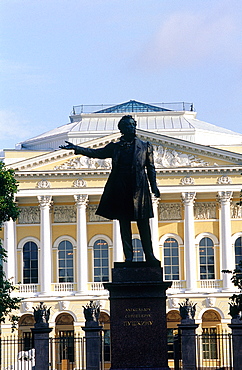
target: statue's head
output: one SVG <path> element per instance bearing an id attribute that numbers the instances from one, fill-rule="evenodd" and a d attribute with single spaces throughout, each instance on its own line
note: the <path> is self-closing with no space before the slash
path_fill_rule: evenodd
<path id="1" fill-rule="evenodd" d="M 130 115 L 126 115 L 122 117 L 118 124 L 118 128 L 123 135 L 130 135 L 130 134 L 134 135 L 136 130 L 136 122 L 132 116 Z"/>

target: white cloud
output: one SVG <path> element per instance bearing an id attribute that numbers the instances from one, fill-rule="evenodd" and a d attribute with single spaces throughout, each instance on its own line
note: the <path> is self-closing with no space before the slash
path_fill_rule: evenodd
<path id="1" fill-rule="evenodd" d="M 223 12 L 209 12 L 208 8 L 204 13 L 192 11 L 181 12 L 172 14 L 164 20 L 160 27 L 149 42 L 144 48 L 141 53 L 141 58 L 144 62 L 143 65 L 153 65 L 154 67 L 171 66 L 181 66 L 183 63 L 189 66 L 211 60 L 221 61 L 231 59 L 238 61 L 241 56 L 239 53 L 240 48 L 239 31 L 239 23 L 235 14 Z"/>

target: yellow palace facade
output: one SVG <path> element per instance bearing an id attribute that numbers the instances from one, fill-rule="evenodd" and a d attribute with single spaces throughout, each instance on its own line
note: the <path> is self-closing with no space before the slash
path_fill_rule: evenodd
<path id="1" fill-rule="evenodd" d="M 179 322 L 179 304 L 188 298 L 197 305 L 195 320 L 199 325 L 198 332 L 220 332 L 231 321 L 228 312 L 228 299 L 236 290 L 230 280 L 230 276 L 220 271 L 224 269 L 233 270 L 242 256 L 242 207 L 238 204 L 242 185 L 242 135 L 205 122 L 199 121 L 192 107 L 187 108 L 183 103 L 182 109 L 168 109 L 160 105 L 131 101 L 114 106 L 91 107 L 86 113 L 83 106 L 73 107 L 70 123 L 16 145 L 15 149 L 1 152 L 6 164 L 14 169 L 19 185 L 16 201 L 21 210 L 18 220 L 6 222 L 0 236 L 8 253 L 8 262 L 4 267 L 7 275 L 15 284 L 19 283 L 19 289 L 15 294 L 23 298 L 19 314 L 20 318 L 18 329 L 19 336 L 29 337 L 30 329 L 33 325 L 33 308 L 42 301 L 51 308 L 50 325 L 53 329 L 52 336 L 70 333 L 85 335 L 82 329 L 84 322 L 83 307 L 91 300 L 99 300 L 101 307 L 101 322 L 107 331 L 109 327 L 109 305 L 108 294 L 102 283 L 110 280 L 114 261 L 124 261 L 118 223 L 95 215 L 95 211 L 111 168 L 110 160 L 90 159 L 58 148 L 66 140 L 92 148 L 99 148 L 121 137 L 116 125 L 124 114 L 130 114 L 137 120 L 137 136 L 142 140 L 151 142 L 153 146 L 158 185 L 161 193 L 160 199 L 153 199 L 154 218 L 150 220 L 154 252 L 164 268 L 164 279 L 172 282 L 172 286 L 167 292 L 167 324 L 169 329 L 174 330 Z M 133 235 L 136 260 L 142 260 L 143 256 L 138 232 L 134 223 Z M 11 333 L 11 325 L 7 321 L 2 327 L 2 336 Z"/>

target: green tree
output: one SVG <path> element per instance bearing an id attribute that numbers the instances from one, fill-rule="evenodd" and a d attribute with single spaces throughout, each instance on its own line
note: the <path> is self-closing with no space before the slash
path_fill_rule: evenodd
<path id="1" fill-rule="evenodd" d="M 239 288 L 240 292 L 239 294 L 234 294 L 230 297 L 228 298 L 230 299 L 229 306 L 229 312 L 230 316 L 234 319 L 238 318 L 238 319 L 242 320 L 242 259 L 238 264 L 237 269 L 236 267 L 233 271 L 229 270 L 222 270 L 223 273 L 227 273 L 232 274 L 231 280 L 235 287 Z"/>
<path id="2" fill-rule="evenodd" d="M 16 220 L 19 214 L 19 210 L 14 200 L 14 196 L 17 191 L 18 184 L 14 176 L 14 171 L 11 169 L 7 169 L 5 165 L 0 161 L 0 230 L 2 227 L 4 222 L 11 219 Z M 11 281 L 7 279 L 5 273 L 3 269 L 3 262 L 5 262 L 7 257 L 7 253 L 4 249 L 0 243 L 0 324 L 5 321 L 7 317 L 11 312 L 13 310 L 19 308 L 19 304 L 22 299 L 11 297 L 11 293 L 15 288 Z M 13 316 L 11 321 L 16 322 L 16 316 Z"/>

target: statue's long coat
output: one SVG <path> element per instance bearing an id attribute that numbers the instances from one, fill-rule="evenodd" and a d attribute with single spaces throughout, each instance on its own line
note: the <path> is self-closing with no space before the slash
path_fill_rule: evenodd
<path id="1" fill-rule="evenodd" d="M 152 145 L 148 142 L 143 142 L 135 136 L 134 152 L 131 170 L 131 175 L 133 179 L 132 189 L 133 195 L 133 206 L 134 212 L 132 220 L 134 220 L 153 217 L 153 213 L 152 204 L 147 177 L 148 176 L 152 192 L 154 192 L 156 188 L 156 174 L 153 157 L 153 150 Z M 112 142 L 100 149 L 94 149 L 79 147 L 75 148 L 75 154 L 82 154 L 89 157 L 102 159 L 107 158 L 112 158 L 112 170 L 105 186 L 103 194 L 101 198 L 99 206 L 96 212 L 99 215 L 109 219 L 120 219 L 120 198 L 117 190 L 119 181 L 121 176 L 118 170 L 118 160 L 124 143 L 120 141 L 115 143 Z"/>

